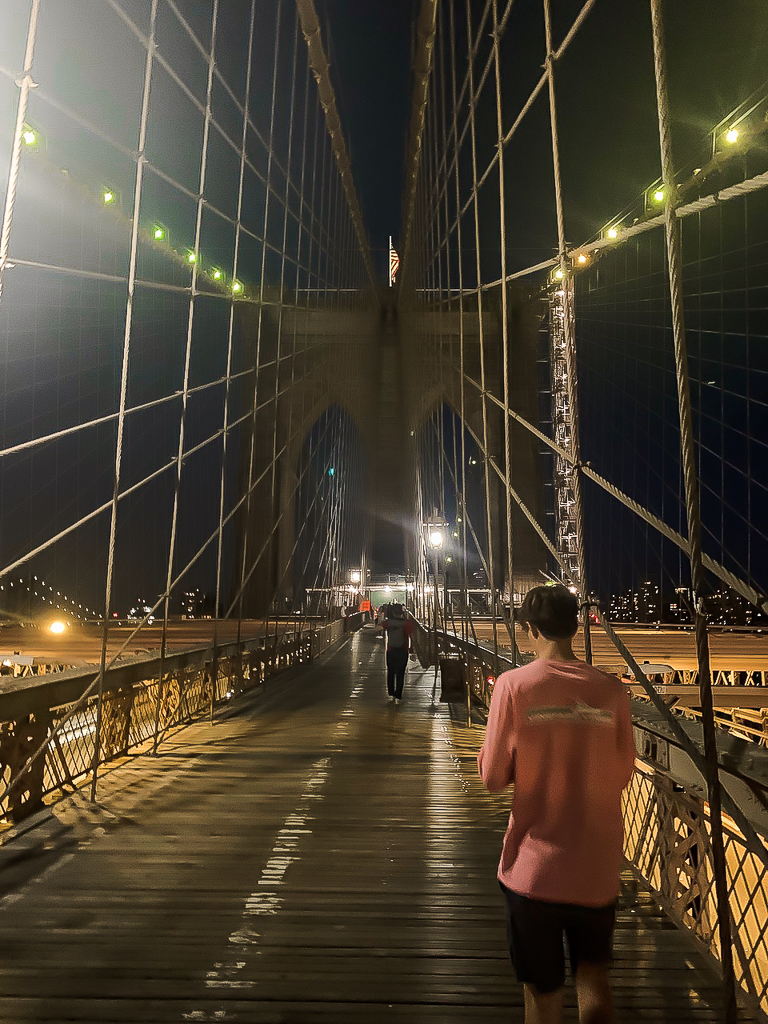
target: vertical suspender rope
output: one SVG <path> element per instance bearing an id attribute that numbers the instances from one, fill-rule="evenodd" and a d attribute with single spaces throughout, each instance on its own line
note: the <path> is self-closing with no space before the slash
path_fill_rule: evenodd
<path id="1" fill-rule="evenodd" d="M 291 393 L 293 397 L 296 378 L 296 354 L 299 318 L 299 299 L 302 277 L 302 256 L 304 239 L 310 233 L 304 224 L 304 213 L 306 206 L 304 199 L 304 191 L 307 175 L 307 144 L 309 113 L 309 87 L 310 71 L 308 61 L 304 76 L 304 111 L 302 121 L 301 144 L 301 173 L 299 181 L 298 226 L 298 241 L 296 254 L 295 297 L 293 344 L 291 355 Z M 302 600 L 302 612 L 299 622 L 299 631 L 303 633 L 305 625 L 305 617 L 308 613 L 308 600 Z M 289 437 L 293 437 L 293 422 L 295 399 L 292 398 L 289 410 Z M 298 415 L 299 424 L 304 423 L 305 405 L 305 398 L 302 394 L 302 405 Z M 303 320 L 306 325 L 306 307 L 309 301 L 308 290 L 305 295 L 302 313 Z M 301 363 L 305 374 L 307 370 L 306 361 L 306 352 Z M 304 574 L 302 573 L 302 594 L 304 591 Z M 301 515 L 302 523 L 307 521 Z M 308 633 L 311 639 L 311 627 Z"/>
<path id="2" fill-rule="evenodd" d="M 575 339 L 575 327 L 572 315 L 573 295 L 570 270 L 567 264 L 564 216 L 557 121 L 557 111 L 554 74 L 555 56 L 552 45 L 551 0 L 543 0 L 546 41 L 546 65 L 548 82 L 555 194 L 558 234 L 558 248 L 564 295 L 564 330 L 567 382 L 571 420 L 571 446 L 574 463 L 573 475 L 580 585 L 584 614 L 583 628 L 585 647 L 585 660 L 592 664 L 592 652 L 590 622 L 589 594 L 586 569 L 582 477 L 580 465 L 580 444 L 577 366 Z"/>
<path id="3" fill-rule="evenodd" d="M 240 673 L 242 678 L 242 629 L 244 594 L 246 583 L 246 568 L 248 557 L 248 541 L 250 526 L 250 515 L 252 496 L 252 487 L 256 442 L 257 411 L 259 390 L 259 371 L 260 367 L 264 301 L 264 283 L 266 259 L 268 223 L 272 185 L 274 127 L 274 117 L 276 97 L 277 65 L 279 52 L 280 28 L 283 0 L 278 0 L 275 18 L 275 41 L 273 53 L 270 124 L 268 140 L 267 169 L 265 188 L 265 202 L 262 223 L 262 250 L 260 274 L 259 303 L 257 322 L 253 398 L 253 405 L 250 423 L 251 433 L 249 451 L 249 460 L 246 509 L 243 517 L 242 540 L 242 554 L 238 608 L 237 642 L 240 661 Z"/>
<path id="4" fill-rule="evenodd" d="M 733 1024 L 738 1020 L 730 921 L 730 906 L 724 845 L 720 785 L 712 690 L 708 634 L 703 598 L 704 577 L 702 549 L 699 483 L 697 478 L 686 337 L 685 333 L 681 234 L 676 209 L 678 199 L 673 165 L 662 0 L 650 0 L 662 171 L 665 193 L 665 213 L 667 253 L 680 426 L 680 437 L 688 528 L 696 639 L 708 797 L 710 807 L 711 835 L 726 1016 L 726 1024 Z"/>
<path id="5" fill-rule="evenodd" d="M 462 245 L 462 220 L 460 214 L 461 201 L 460 190 L 458 148 L 457 80 L 456 63 L 455 0 L 450 0 L 449 8 L 450 18 L 452 102 L 453 120 L 453 136 L 456 147 L 456 158 L 454 162 L 454 178 L 457 218 L 458 284 L 459 292 L 459 376 L 460 398 L 460 423 L 461 437 L 460 450 L 461 472 L 456 481 L 456 488 L 460 487 L 461 499 L 457 507 L 461 510 L 460 537 L 462 564 L 462 639 L 468 642 L 471 613 L 469 602 L 467 567 L 466 500 L 465 390 L 466 386 L 465 373 L 464 293 Z"/>
<path id="6" fill-rule="evenodd" d="M 284 211 L 281 247 L 281 268 L 280 275 L 274 396 L 275 428 L 273 439 L 272 472 L 272 505 L 276 518 L 279 516 L 279 493 L 275 489 L 282 484 L 282 473 L 280 480 L 277 479 L 278 439 L 277 425 L 280 417 L 280 385 L 282 377 L 283 348 L 282 344 L 286 273 L 286 255 L 291 177 L 291 162 L 293 154 L 293 140 L 295 113 L 299 27 L 297 17 L 294 21 L 294 35 L 292 63 L 288 144 L 286 159 L 285 191 L 283 197 Z M 275 574 L 275 599 L 279 598 L 282 580 L 288 571 L 289 565 L 280 575 L 281 531 L 278 527 L 275 535 L 276 557 L 273 561 Z M 275 633 L 277 637 L 280 610 L 276 605 Z M 289 445 L 291 421 L 289 412 L 286 441 Z M 288 451 L 283 454 L 284 463 L 287 463 Z"/>
<path id="7" fill-rule="evenodd" d="M 497 0 L 493 0 L 493 41 L 496 94 L 497 138 L 499 169 L 499 203 L 501 259 L 500 265 L 501 273 L 502 339 L 505 462 L 507 482 L 511 482 L 509 395 L 509 335 L 506 248 L 505 168 L 504 159 L 500 41 Z M 506 534 L 507 538 L 507 582 L 509 589 L 509 618 L 503 617 L 509 634 L 513 662 L 517 664 L 518 654 L 515 636 L 514 611 L 514 541 L 512 527 L 512 500 L 508 484 L 505 489 Z"/>
<path id="8" fill-rule="evenodd" d="M 304 77 L 304 97 L 302 122 L 301 167 L 297 216 L 297 243 L 294 285 L 293 331 L 291 359 L 291 400 L 289 404 L 288 425 L 287 435 L 289 439 L 293 437 L 293 422 L 295 401 L 296 361 L 299 314 L 299 290 L 301 283 L 301 263 L 304 238 L 304 193 L 306 173 L 307 132 L 309 103 L 309 91 L 310 69 L 307 62 Z M 302 584 L 302 598 L 301 607 L 302 613 L 299 618 L 298 629 L 300 637 L 303 637 L 307 604 L 304 598 L 304 588 Z M 303 407 L 299 412 L 298 421 L 304 423 Z M 296 502 L 300 498 L 297 489 L 292 500 Z M 292 456 L 293 450 L 290 446 L 287 455 Z M 296 522 L 296 508 L 294 504 L 294 522 Z M 294 473 L 293 463 L 288 469 Z M 298 536 L 293 550 L 297 550 Z"/>
<path id="9" fill-rule="evenodd" d="M 287 154 L 285 160 L 285 188 L 282 198 L 284 209 L 280 256 L 280 273 L 276 333 L 273 401 L 274 413 L 274 422 L 271 467 L 271 508 L 275 523 L 272 533 L 272 543 L 267 562 L 269 587 L 273 595 L 272 601 L 275 613 L 275 634 L 274 647 L 276 651 L 278 641 L 279 614 L 278 601 L 282 576 L 279 571 L 281 529 L 279 525 L 280 517 L 277 467 L 280 448 L 278 441 L 280 402 L 280 388 L 282 364 L 282 344 L 283 314 L 285 298 L 285 276 L 288 212 L 290 190 L 296 86 L 296 71 L 299 35 L 298 18 L 294 24 Z M 269 636 L 269 607 L 266 608 L 267 620 L 265 627 L 265 636 Z"/>
<path id="10" fill-rule="evenodd" d="M 432 348 L 437 358 L 439 379 L 438 397 L 444 399 L 445 394 L 444 373 L 444 358 L 441 331 L 441 304 L 443 279 L 441 258 L 440 225 L 438 134 L 438 113 L 437 86 L 439 75 L 431 74 L 428 85 L 432 93 L 432 102 L 428 102 L 426 114 L 431 118 L 429 133 L 432 143 L 429 154 L 432 163 L 427 177 L 432 183 L 432 193 L 428 209 L 432 232 L 431 286 L 429 293 L 432 310 L 429 321 L 433 324 L 432 337 Z M 435 491 L 439 496 L 438 512 L 442 521 L 445 521 L 445 480 L 443 460 L 444 446 L 444 423 L 443 404 L 441 400 L 434 410 L 436 459 L 435 466 Z M 447 628 L 445 607 L 440 600 L 440 547 L 433 551 L 434 563 L 434 579 L 437 628 L 443 631 Z M 438 653 L 435 676 L 436 680 L 439 672 L 439 660 L 440 646 L 436 635 L 436 646 Z M 441 30 L 438 26 L 441 12 L 438 6 L 436 29 L 436 36 L 439 41 Z M 434 64 L 438 65 L 440 55 L 438 46 L 438 53 L 433 56 Z M 443 557 L 443 573 L 446 564 Z"/>
<path id="11" fill-rule="evenodd" d="M 159 0 L 152 0 L 144 77 L 136 169 L 131 235 L 127 293 L 115 455 L 113 491 L 104 602 L 104 621 L 97 691 L 98 695 L 92 764 L 91 800 L 96 800 L 97 774 L 100 752 L 100 737 L 103 712 L 103 690 L 107 653 L 111 607 L 117 520 L 125 423 L 125 414 L 130 350 L 132 331 L 132 319 L 135 290 L 142 188 L 144 173 L 150 91 L 155 49 L 155 30 L 158 4 Z"/>
<path id="12" fill-rule="evenodd" d="M 443 238 L 440 224 L 442 207 L 440 200 L 440 173 L 443 162 L 438 159 L 438 148 L 444 153 L 444 133 L 440 139 L 438 121 L 444 126 L 444 118 L 438 115 L 438 107 L 442 115 L 445 103 L 438 103 L 438 82 L 443 85 L 443 28 L 441 20 L 442 10 L 438 8 L 437 54 L 435 58 L 435 65 L 440 65 L 440 74 L 430 76 L 434 92 L 434 113 L 433 128 L 434 150 L 433 179 L 435 183 L 435 199 L 433 217 L 435 228 L 435 286 L 432 300 L 437 307 L 432 316 L 435 327 L 435 346 L 438 358 L 441 402 L 438 413 L 439 448 L 441 453 L 439 460 L 440 513 L 443 521 L 447 521 L 446 512 L 446 483 L 442 454 L 445 450 L 445 404 L 446 390 L 445 377 L 446 371 L 444 337 L 444 294 L 449 294 L 449 281 L 443 271 Z M 443 612 L 442 619 L 443 629 L 447 631 L 447 615 L 445 581 L 445 555 L 443 551 Z M 448 259 L 449 241 L 447 234 L 444 240 L 446 264 Z"/>
<path id="13" fill-rule="evenodd" d="M 14 207 L 17 193 L 25 122 L 30 90 L 35 87 L 32 75 L 40 4 L 40 0 L 32 0 L 26 43 L 23 73 L 18 83 L 19 94 L 16 119 L 12 144 L 10 163 L 0 236 L 0 300 L 2 300 L 4 277 L 7 266 Z"/>
<path id="14" fill-rule="evenodd" d="M 232 356 L 234 332 L 234 298 L 230 295 L 227 341 L 226 381 L 224 397 L 219 506 L 219 524 L 217 544 L 214 623 L 214 659 L 212 671 L 212 682 L 210 714 L 212 720 L 217 695 L 218 679 L 218 630 L 221 590 L 224 510 L 226 490 L 226 470 L 228 446 Z M 256 0 L 251 0 L 251 4 L 242 129 L 241 137 L 240 158 L 233 258 L 233 280 L 237 280 L 240 242 L 248 125 L 250 114 L 250 87 L 252 71 L 252 58 Z"/>
<path id="15" fill-rule="evenodd" d="M 494 656 L 494 671 L 498 674 L 498 637 L 495 574 L 493 546 L 490 491 L 491 485 L 491 470 L 489 462 L 487 401 L 486 394 L 485 361 L 485 336 L 483 316 L 483 292 L 477 292 L 480 370 L 484 478 L 485 488 L 485 504 L 488 554 L 488 584 L 491 595 L 491 606 Z M 467 39 L 469 62 L 470 128 L 472 164 L 473 197 L 477 282 L 481 282 L 482 274 L 480 255 L 479 201 L 477 189 L 477 152 L 475 120 L 472 29 L 470 5 L 467 4 Z"/>
<path id="16" fill-rule="evenodd" d="M 444 318 L 447 330 L 441 327 L 441 335 L 449 338 L 448 381 L 444 388 L 451 399 L 450 406 L 451 410 L 452 472 L 455 514 L 458 515 L 459 498 L 458 491 L 458 447 L 456 433 L 455 391 L 456 369 L 456 357 L 454 335 L 450 321 L 452 313 L 451 298 L 452 275 L 450 215 L 451 173 L 448 156 L 448 141 L 451 136 L 447 129 L 447 122 L 455 123 L 455 104 L 453 119 L 446 116 L 446 79 L 448 75 L 446 51 L 444 41 L 447 33 L 452 58 L 451 65 L 452 72 L 451 81 L 455 83 L 455 56 L 452 49 L 453 37 L 453 12 L 451 7 L 443 15 L 443 24 L 440 36 L 440 57 L 441 107 L 443 114 L 441 121 L 441 134 L 442 166 L 445 176 L 442 190 L 444 195 L 445 237 L 446 293 L 445 300 L 441 299 L 440 316 Z M 446 614 L 446 630 L 449 612 L 454 635 L 456 631 L 454 600 L 448 601 L 448 555 L 444 564 L 444 599 Z M 456 261 L 461 262 L 457 234 Z M 452 547 L 452 538 L 447 538 Z"/>
<path id="17" fill-rule="evenodd" d="M 164 685 L 164 669 L 167 646 L 168 620 L 176 543 L 184 449 L 186 421 L 189 393 L 189 377 L 199 266 L 200 241 L 208 156 L 208 146 L 212 113 L 211 108 L 218 12 L 218 0 L 213 0 L 210 49 L 208 55 L 208 68 L 204 122 L 200 161 L 194 243 L 190 294 L 188 308 L 187 326 L 180 414 L 170 538 L 169 542 L 160 655 L 158 699 L 158 709 Z M 154 744 L 155 752 L 158 739 L 158 730 L 156 730 Z"/>

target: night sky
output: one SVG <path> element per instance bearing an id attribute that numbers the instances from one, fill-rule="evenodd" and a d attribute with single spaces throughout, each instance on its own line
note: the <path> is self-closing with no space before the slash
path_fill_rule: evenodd
<path id="1" fill-rule="evenodd" d="M 23 165 L 12 238 L 12 256 L 63 264 L 83 272 L 83 278 L 18 267 L 8 278 L 0 316 L 0 433 L 6 446 L 111 412 L 117 399 L 129 212 L 144 52 L 116 23 L 112 5 L 74 0 L 70 6 L 45 4 L 35 60 L 42 87 L 30 100 L 29 117 L 45 140 Z M 768 539 L 749 549 L 744 517 L 763 530 L 755 509 L 764 507 L 766 412 L 754 381 L 765 380 L 765 301 L 758 295 L 768 264 L 761 254 L 768 214 L 756 199 L 742 225 L 731 224 L 735 203 L 723 217 L 726 247 L 706 222 L 688 253 L 696 288 L 689 322 L 695 410 L 712 436 L 704 460 L 705 526 L 713 557 L 734 551 L 733 569 L 765 582 Z M 647 0 L 600 0 L 557 72 L 568 242 L 579 245 L 635 203 L 660 171 Z M 410 113 L 413 22 L 419 0 L 316 0 L 357 189 L 379 276 L 386 277 L 388 235 L 399 245 L 405 145 Z M 602 301 L 614 316 L 612 281 L 635 283 L 640 263 L 664 277 L 663 261 L 637 244 L 635 264 L 597 262 L 582 321 L 593 333 L 582 333 L 584 446 L 597 465 L 678 528 L 676 508 L 653 506 L 643 473 L 662 465 L 652 446 L 669 448 L 669 473 L 661 472 L 668 499 L 679 496 L 674 431 L 648 430 L 635 408 L 675 425 L 671 372 L 655 373 L 656 337 L 638 335 L 636 351 L 602 327 Z M 755 90 L 764 89 L 768 58 L 768 9 L 764 0 L 670 0 L 665 4 L 676 159 L 680 166 L 699 166 L 708 131 Z M 114 425 L 108 421 L 92 431 L 5 461 L 0 476 L 0 511 L 6 560 L 16 557 L 111 497 Z M 510 147 L 507 163 L 508 270 L 551 256 L 555 239 L 548 109 L 544 100 Z M 128 402 L 148 402 L 179 390 L 186 336 L 186 297 L 144 287 L 137 294 Z M 122 505 L 117 537 L 120 602 L 156 591 L 169 531 L 170 477 L 164 476 Z M 149 153 L 154 164 L 195 192 L 201 121 L 167 75 L 156 71 L 149 122 Z M 509 122 L 542 72 L 542 0 L 515 0 L 503 51 L 503 105 Z M 95 606 L 104 590 L 105 517 L 92 521 L 41 559 L 54 580 Z M 175 408 L 169 404 L 133 416 L 126 439 L 125 484 L 130 484 L 175 456 Z M 194 237 L 194 199 L 174 191 L 161 175 L 151 173 L 143 185 L 142 217 L 166 225 L 172 249 L 183 250 Z M 224 371 L 227 304 L 209 299 L 199 303 L 190 371 L 192 385 L 218 378 Z M 753 309 L 740 292 L 731 310 L 709 309 L 709 255 L 729 247 L 750 263 Z M 267 133 L 271 76 L 273 0 L 258 0 L 252 115 Z M 251 0 L 223 0 L 220 66 L 238 91 L 246 63 L 243 31 Z M 178 560 L 183 565 L 218 521 L 218 489 L 184 496 Z M 160 44 L 198 95 L 205 91 L 205 66 L 187 45 L 167 6 L 161 5 Z M 22 56 L 30 0 L 0 0 L 0 68 L 15 68 Z M 237 194 L 237 162 L 214 134 L 206 196 L 231 217 Z M 634 547 L 622 562 L 616 515 L 597 509 L 595 530 L 613 529 L 599 573 L 624 579 L 646 570 Z M 498 200 L 494 182 L 481 198 L 483 277 L 499 277 Z M 206 264 L 228 268 L 233 247 L 231 224 L 204 217 L 201 248 Z M 140 277 L 183 284 L 190 271 L 141 243 Z M 189 412 L 189 438 L 196 441 L 219 414 L 221 395 L 212 389 L 195 397 Z M 6 167 L 16 96 L 12 76 L 0 76 L 0 166 Z M 263 189 L 247 176 L 242 220 L 258 234 Z M 121 144 L 115 149 L 44 101 L 45 90 Z M 556 42 L 563 38 L 584 0 L 553 0 Z M 202 39 L 210 18 L 210 0 L 176 0 Z M 288 62 L 279 69 L 277 136 L 284 142 L 291 74 Z M 199 453 L 186 480 L 217 479 L 218 447 Z M 493 145 L 496 114 L 488 101 L 478 112 L 478 144 L 486 153 Z M 213 96 L 216 115 L 233 135 L 239 122 L 221 89 Z M 242 240 L 242 264 L 260 268 L 261 251 L 252 234 Z M 102 209 L 98 196 L 105 184 L 126 198 L 121 211 Z M 209 551 L 188 582 L 208 588 L 212 575 Z M 120 0 L 146 31 L 148 0 Z M 623 318 L 636 333 L 645 321 L 629 306 Z M 456 68 L 461 80 L 467 59 L 458 53 Z M 266 256 L 266 282 L 275 261 L 274 251 Z M 485 0 L 470 0 L 475 21 Z M 719 295 L 730 286 L 723 278 L 713 286 Z M 236 338 L 235 361 L 247 358 Z M 236 458 L 228 487 L 236 491 Z M 753 478 L 764 491 L 744 489 Z"/>
<path id="2" fill-rule="evenodd" d="M 593 235 L 603 213 L 616 214 L 658 174 L 658 149 L 648 0 L 597 4 L 560 68 L 561 142 L 568 157 L 569 241 L 577 245 Z M 317 0 L 318 15 L 323 21 L 340 112 L 372 249 L 383 252 L 390 232 L 397 240 L 411 91 L 410 61 L 417 0 Z M 706 132 L 765 80 L 768 63 L 768 25 L 764 0 L 680 0 L 664 5 L 677 165 L 696 159 Z M 504 101 L 508 111 L 518 110 L 541 71 L 543 40 L 542 5 L 539 0 L 517 0 L 506 37 L 518 41 L 514 60 L 504 60 Z M 541 173 L 549 158 L 550 143 L 545 119 L 536 138 L 530 140 L 520 187 L 525 189 L 530 218 L 515 222 L 515 234 L 527 258 L 541 244 L 543 208 L 551 205 L 549 181 L 542 188 Z M 552 5 L 556 42 L 562 39 L 582 5 L 582 0 L 559 0 Z M 466 68 L 466 56 L 458 55 L 459 83 Z M 476 18 L 485 3 L 472 2 Z M 385 260 L 378 259 L 377 266 L 385 273 Z M 539 175 L 539 188 L 529 190 Z M 463 2 L 455 10 L 463 17 Z"/>
<path id="3" fill-rule="evenodd" d="M 410 113 L 410 62 L 412 29 L 417 0 L 317 0 L 318 14 L 325 23 L 338 106 L 344 127 L 354 175 L 377 270 L 382 277 L 386 275 L 388 236 L 392 235 L 396 245 L 399 228 L 406 136 Z"/>

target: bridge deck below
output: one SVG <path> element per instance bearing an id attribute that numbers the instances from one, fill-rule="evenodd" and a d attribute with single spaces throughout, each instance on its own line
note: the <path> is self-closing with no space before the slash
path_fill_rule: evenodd
<path id="1" fill-rule="evenodd" d="M 321 664 L 270 680 L 266 695 L 241 699 L 239 712 L 180 732 L 158 759 L 138 758 L 105 777 L 95 813 L 83 802 L 67 811 L 68 828 L 45 844 L 35 838 L 22 870 L 37 875 L 15 884 L 11 865 L 0 872 L 6 892 L 0 926 L 0 1020 L 11 1022 L 100 1022 L 239 1021 L 251 1024 L 429 1024 L 523 1021 L 522 994 L 508 966 L 502 906 L 494 875 L 508 799 L 486 795 L 476 776 L 475 755 L 482 731 L 452 724 L 446 706 L 432 703 L 432 673 L 412 672 L 399 708 L 384 699 L 382 642 L 367 627 Z M 718 980 L 689 942 L 627 879 L 619 915 L 614 984 L 618 1021 L 722 1021 Z M 566 1020 L 576 1020 L 573 990 L 568 987 Z"/>

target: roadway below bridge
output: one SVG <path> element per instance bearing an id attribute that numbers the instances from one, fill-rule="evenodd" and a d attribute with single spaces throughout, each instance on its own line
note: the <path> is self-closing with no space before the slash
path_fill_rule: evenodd
<path id="1" fill-rule="evenodd" d="M 0 662 L 20 657 L 33 659 L 36 664 L 43 664 L 75 666 L 100 663 L 103 629 L 99 623 L 74 625 L 58 635 L 43 627 L 10 625 L 0 628 Z M 231 643 L 237 641 L 238 625 L 236 620 L 197 619 L 169 622 L 166 640 L 168 651 L 175 651 L 204 646 L 212 642 L 215 632 L 218 643 Z M 134 656 L 161 648 L 163 628 L 161 621 L 145 626 L 132 637 L 135 625 L 126 624 L 110 625 L 107 649 L 108 659 L 114 657 L 126 645 L 123 653 Z M 276 623 L 275 618 L 267 620 L 244 619 L 240 631 L 241 638 L 250 639 L 270 633 L 274 634 Z M 296 620 L 290 618 L 277 620 L 278 633 L 296 629 Z M 311 628 L 316 622 L 304 619 L 304 629 Z"/>
<path id="2" fill-rule="evenodd" d="M 679 671 L 693 671 L 697 669 L 695 638 L 692 628 L 625 625 L 613 627 L 637 660 L 668 665 Z M 768 633 L 755 630 L 738 630 L 731 631 L 714 629 L 709 633 L 712 671 L 763 672 L 768 670 Z M 596 666 L 611 668 L 623 665 L 623 659 L 600 627 L 596 624 L 592 630 L 593 659 Z M 480 643 L 489 646 L 493 645 L 493 626 L 490 620 L 475 621 L 475 632 Z M 497 627 L 500 652 L 508 654 L 511 648 L 506 628 L 501 622 Z M 516 640 L 521 651 L 527 653 L 532 652 L 532 648 L 524 632 L 516 625 Z M 581 658 L 584 654 L 583 633 L 581 629 L 574 640 L 574 649 Z"/>
<path id="3" fill-rule="evenodd" d="M 72 626 L 59 636 L 42 627 L 8 625 L 0 628 L 0 660 L 18 655 L 32 658 L 41 663 L 74 665 L 98 663 L 101 654 L 102 626 L 94 623 Z M 616 630 L 637 660 L 668 665 L 679 671 L 692 671 L 697 669 L 694 633 L 686 628 L 622 625 Z M 713 671 L 768 671 L 768 633 L 755 630 L 712 630 L 709 635 Z M 213 641 L 215 631 L 219 643 L 231 643 L 237 639 L 238 621 L 226 620 L 196 619 L 169 622 L 166 641 L 168 650 L 174 651 L 203 646 Z M 134 655 L 159 649 L 162 642 L 162 622 L 145 626 L 131 638 L 135 626 L 128 624 L 110 625 L 107 657 L 114 657 L 127 642 L 124 653 Z M 595 665 L 616 668 L 624 663 L 622 658 L 598 625 L 591 631 Z M 246 619 L 241 624 L 241 638 L 251 638 L 275 632 L 275 620 Z M 479 643 L 493 647 L 492 621 L 480 619 L 473 623 Z M 507 655 L 511 649 L 505 625 L 498 622 L 497 629 L 500 652 Z M 521 652 L 532 652 L 529 641 L 520 628 L 516 626 L 516 639 Z M 297 626 L 297 619 L 283 618 L 277 621 L 278 632 L 291 631 Z M 574 640 L 574 648 L 578 655 L 584 657 L 583 634 L 581 629 Z M 314 624 L 314 620 L 302 620 L 305 628 Z"/>

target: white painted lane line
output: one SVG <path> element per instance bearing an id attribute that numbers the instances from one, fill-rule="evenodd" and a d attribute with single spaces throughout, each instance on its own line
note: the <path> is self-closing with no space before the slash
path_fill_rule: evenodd
<path id="1" fill-rule="evenodd" d="M 330 753 L 312 765 L 296 807 L 285 818 L 278 832 L 269 858 L 263 868 L 255 889 L 244 902 L 240 926 L 229 936 L 228 942 L 236 948 L 233 958 L 216 961 L 206 975 L 205 986 L 213 990 L 249 990 L 256 987 L 257 981 L 243 977 L 242 973 L 252 960 L 262 954 L 259 948 L 261 936 L 255 919 L 279 915 L 285 898 L 280 895 L 280 887 L 285 885 L 285 877 L 291 865 L 301 860 L 300 845 L 303 837 L 312 835 L 312 801 L 324 799 L 323 788 L 328 778 L 331 759 Z M 200 1022 L 233 1021 L 240 1019 L 238 1014 L 220 1006 L 215 1009 L 196 1009 L 182 1014 L 182 1020 Z M 332 751 L 342 749 L 336 745 L 345 735 L 350 723 L 343 719 L 354 713 L 349 705 L 363 687 L 359 684 L 351 693 L 332 734 Z"/>

